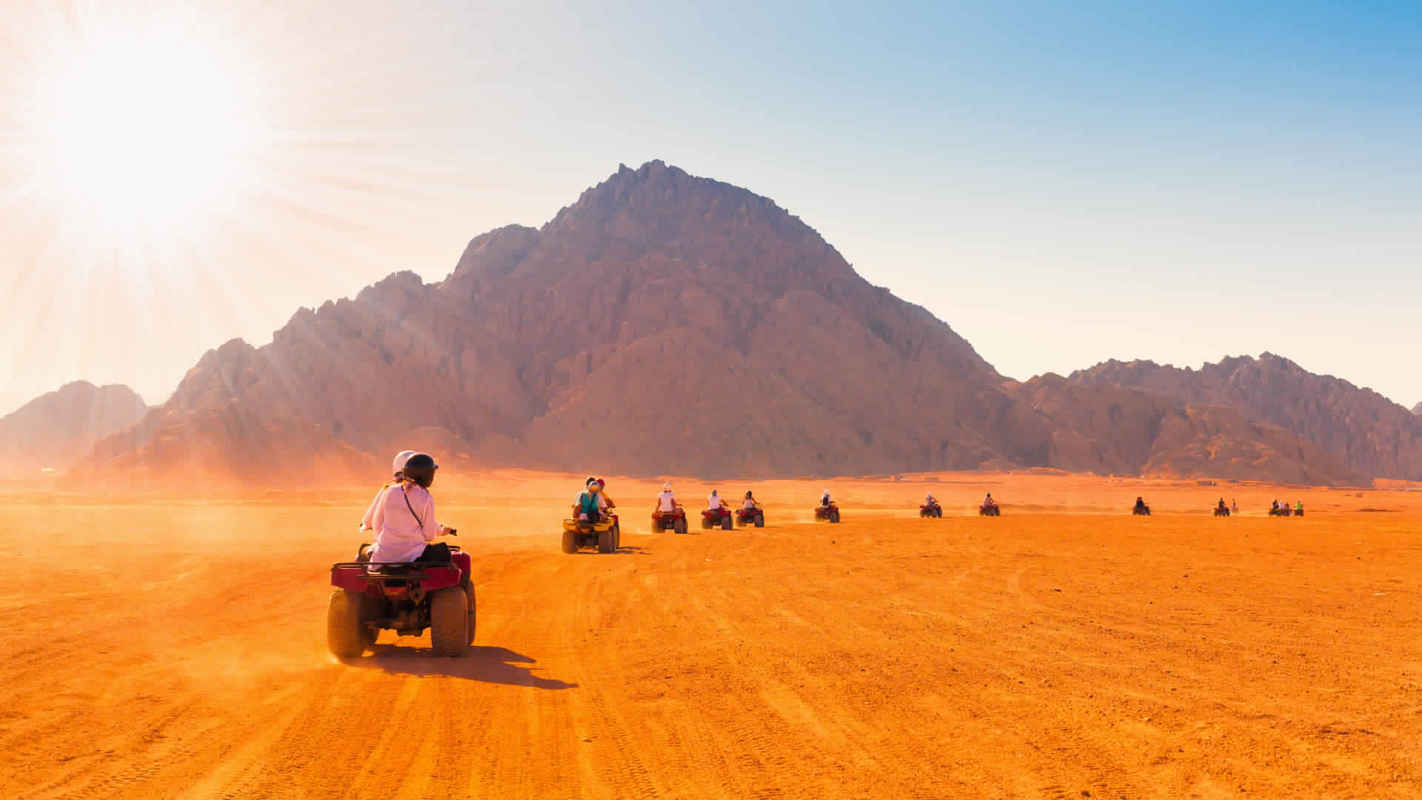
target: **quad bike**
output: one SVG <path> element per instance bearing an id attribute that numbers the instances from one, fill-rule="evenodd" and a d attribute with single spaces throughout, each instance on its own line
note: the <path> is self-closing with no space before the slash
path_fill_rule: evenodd
<path id="1" fill-rule="evenodd" d="M 659 533 L 671 530 L 678 534 L 685 534 L 689 531 L 685 509 L 679 506 L 674 511 L 666 512 L 657 511 L 652 513 L 652 532 Z"/>
<path id="2" fill-rule="evenodd" d="M 1286 507 L 1272 508 L 1268 511 L 1269 516 L 1288 517 L 1292 515 L 1292 509 Z"/>
<path id="3" fill-rule="evenodd" d="M 733 529 L 734 520 L 730 508 L 723 507 L 716 509 L 706 509 L 702 511 L 702 520 L 701 524 L 703 529 L 710 529 L 719 526 L 722 530 L 729 531 Z"/>
<path id="4" fill-rule="evenodd" d="M 1133 506 L 1132 513 L 1133 515 L 1142 516 L 1150 516 L 1151 512 L 1148 505 Z"/>
<path id="5" fill-rule="evenodd" d="M 979 509 L 980 516 L 985 516 L 1000 517 L 1001 513 L 1000 506 L 994 504 L 990 505 L 981 505 Z"/>
<path id="6" fill-rule="evenodd" d="M 758 528 L 763 528 L 765 524 L 764 511 L 759 508 L 742 508 L 735 511 L 735 519 L 741 526 L 752 525 Z"/>
<path id="7" fill-rule="evenodd" d="M 930 504 L 926 504 L 920 505 L 920 518 L 941 518 L 943 514 L 941 506 L 937 502 Z"/>
<path id="8" fill-rule="evenodd" d="M 833 503 L 827 506 L 823 505 L 817 506 L 814 511 L 814 517 L 816 521 L 827 521 L 831 523 L 840 523 L 840 513 L 837 505 Z"/>
<path id="9" fill-rule="evenodd" d="M 1304 516 L 1304 511 L 1301 509 L 1297 509 L 1293 512 L 1293 516 L 1300 517 Z"/>
<path id="10" fill-rule="evenodd" d="M 1220 507 L 1216 506 L 1213 513 L 1215 517 L 1223 517 L 1227 518 L 1231 516 L 1231 512 L 1229 508 L 1225 507 Z"/>
<path id="11" fill-rule="evenodd" d="M 561 548 L 564 553 L 574 554 L 584 547 L 595 547 L 600 554 L 615 553 L 620 546 L 620 523 L 617 514 L 612 514 L 595 523 L 586 520 L 564 519 Z"/>
<path id="12" fill-rule="evenodd" d="M 343 659 L 356 658 L 373 645 L 381 629 L 394 629 L 401 635 L 417 636 L 430 629 L 433 653 L 442 656 L 465 656 L 476 635 L 476 600 L 471 578 L 471 557 L 457 547 L 439 548 L 448 554 L 447 559 L 410 562 L 369 562 L 367 545 L 362 545 L 355 562 L 338 562 L 331 566 L 330 579 L 333 588 L 328 605 L 327 630 L 328 646 L 332 654 Z"/>

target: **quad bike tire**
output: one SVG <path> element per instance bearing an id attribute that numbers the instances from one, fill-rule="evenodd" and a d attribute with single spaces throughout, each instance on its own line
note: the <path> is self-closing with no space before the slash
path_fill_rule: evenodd
<path id="1" fill-rule="evenodd" d="M 615 552 L 616 548 L 615 541 L 615 533 L 610 527 L 602 531 L 598 532 L 597 541 L 598 552 L 604 554 L 609 554 Z"/>
<path id="2" fill-rule="evenodd" d="M 431 634 L 432 650 L 436 656 L 454 657 L 467 654 L 470 639 L 468 629 L 470 604 L 465 590 L 459 585 L 436 590 L 430 598 Z"/>
<path id="3" fill-rule="evenodd" d="M 477 603 L 476 594 L 472 582 L 467 582 L 464 586 L 467 599 L 467 644 L 472 646 L 475 638 L 477 623 Z"/>
<path id="4" fill-rule="evenodd" d="M 734 521 L 730 514 L 726 512 L 722 517 L 720 526 L 723 531 L 732 531 L 734 526 Z"/>
<path id="5" fill-rule="evenodd" d="M 673 524 L 673 529 L 676 534 L 686 534 L 688 531 L 687 521 L 683 518 L 678 518 Z"/>
<path id="6" fill-rule="evenodd" d="M 763 528 L 765 524 L 764 514 L 756 514 L 754 518 L 754 526 L 757 528 Z"/>
<path id="7" fill-rule="evenodd" d="M 709 518 L 703 515 L 701 519 L 701 526 L 703 530 L 708 530 L 712 528 L 712 524 Z"/>
<path id="8" fill-rule="evenodd" d="M 334 589 L 331 594 L 328 605 L 327 634 L 329 651 L 339 659 L 357 658 L 374 642 L 368 627 L 363 622 L 361 611 L 364 605 L 363 596 L 359 593 L 344 589 Z"/>
<path id="9" fill-rule="evenodd" d="M 613 548 L 614 552 L 620 549 L 620 522 L 614 524 L 612 528 L 613 536 Z"/>
<path id="10" fill-rule="evenodd" d="M 565 530 L 562 535 L 561 550 L 567 554 L 572 554 L 578 552 L 577 533 L 571 530 Z"/>
<path id="11" fill-rule="evenodd" d="M 840 522 L 840 516 L 839 511 L 836 507 L 835 509 L 831 509 L 828 513 L 828 522 L 836 524 Z"/>

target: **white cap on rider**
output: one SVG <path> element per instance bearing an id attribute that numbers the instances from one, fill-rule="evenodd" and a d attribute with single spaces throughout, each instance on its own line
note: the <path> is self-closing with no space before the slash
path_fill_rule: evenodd
<path id="1" fill-rule="evenodd" d="M 396 473 L 402 472 L 407 462 L 417 452 L 412 450 L 401 450 L 395 457 L 392 463 L 392 471 Z"/>
<path id="2" fill-rule="evenodd" d="M 666 491 L 670 491 L 671 489 L 671 485 L 668 481 L 663 484 L 663 490 Z"/>

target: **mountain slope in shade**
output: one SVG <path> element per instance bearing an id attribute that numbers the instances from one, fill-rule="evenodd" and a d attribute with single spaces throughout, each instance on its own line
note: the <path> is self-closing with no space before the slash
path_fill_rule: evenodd
<path id="1" fill-rule="evenodd" d="M 1422 415 L 1422 402 L 1420 402 L 1413 407 L 1412 412 L 1414 415 Z"/>
<path id="2" fill-rule="evenodd" d="M 1042 463 L 1048 432 L 1009 398 L 998 374 L 959 336 L 932 315 L 863 280 L 815 231 L 764 197 L 652 161 L 636 170 L 622 168 L 538 230 L 511 225 L 474 239 L 447 280 L 427 285 L 411 272 L 395 274 L 353 298 L 298 312 L 262 349 L 235 342 L 211 352 L 187 375 L 169 402 L 132 433 L 103 445 L 97 459 L 114 463 L 152 446 L 159 431 L 196 454 L 228 459 L 242 475 L 261 472 L 245 453 L 287 450 L 286 432 L 311 425 L 356 451 L 380 453 L 403 445 L 407 431 L 423 427 L 450 448 L 480 462 L 642 473 L 761 474 L 866 472 L 975 467 L 986 462 Z"/>
<path id="3" fill-rule="evenodd" d="M 144 401 L 128 387 L 120 385 L 97 386 L 85 381 L 77 381 L 38 397 L 14 412 L 0 419 L 0 473 L 10 477 L 34 476 L 43 468 L 64 469 L 90 452 L 96 442 L 105 437 L 134 425 L 148 409 Z"/>
<path id="4" fill-rule="evenodd" d="M 1234 409 L 1248 418 L 1287 430 L 1337 457 L 1351 470 L 1362 475 L 1417 480 L 1422 478 L 1422 419 L 1380 395 L 1337 378 L 1310 373 L 1287 359 L 1267 353 L 1256 358 L 1227 358 L 1196 370 L 1159 365 L 1148 361 L 1109 361 L 1071 375 L 1068 380 L 1076 385 L 1093 387 L 1112 386 L 1140 389 L 1188 406 L 1220 406 Z"/>
<path id="5" fill-rule="evenodd" d="M 1116 385 L 1085 385 L 1054 375 L 1046 375 L 1024 383 L 1017 388 L 1018 397 L 1046 419 L 1052 429 L 1049 463 L 1056 467 L 1083 472 L 1164 476 L 1203 476 L 1320 485 L 1361 483 L 1366 478 L 1346 466 L 1338 457 L 1280 427 L 1251 420 L 1233 408 L 1206 406 L 1188 406 L 1162 395 Z"/>

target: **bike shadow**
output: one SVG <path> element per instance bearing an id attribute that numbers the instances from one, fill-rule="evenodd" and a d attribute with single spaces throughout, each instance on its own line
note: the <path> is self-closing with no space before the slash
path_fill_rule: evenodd
<path id="1" fill-rule="evenodd" d="M 380 669 L 391 674 L 423 676 L 440 675 L 482 682 L 552 690 L 576 689 L 579 685 L 534 674 L 537 660 L 503 647 L 472 646 L 469 653 L 462 657 L 451 658 L 434 656 L 427 647 L 407 647 L 394 644 L 377 644 L 372 649 L 373 655 L 350 663 L 363 668 Z"/>

